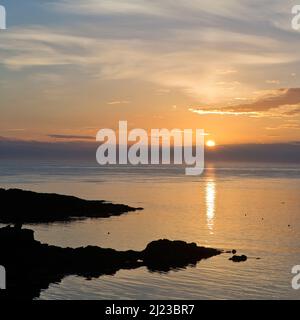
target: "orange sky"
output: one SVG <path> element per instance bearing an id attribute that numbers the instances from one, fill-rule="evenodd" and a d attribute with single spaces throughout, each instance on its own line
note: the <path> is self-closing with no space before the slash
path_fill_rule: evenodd
<path id="1" fill-rule="evenodd" d="M 284 142 L 300 140 L 300 90 L 299 71 L 300 32 L 290 29 L 291 3 L 274 0 L 272 8 L 260 2 L 256 7 L 249 1 L 241 2 L 233 0 L 219 2 L 209 1 L 179 1 L 175 2 L 119 0 L 95 2 L 90 0 L 56 1 L 50 6 L 30 0 L 26 5 L 36 9 L 37 14 L 28 13 L 27 19 L 20 21 L 14 17 L 23 9 L 12 2 L 8 11 L 12 17 L 9 28 L 0 32 L 0 137 L 22 139 L 59 141 L 64 140 L 91 140 L 101 128 L 117 128 L 119 120 L 127 120 L 130 128 L 143 128 L 149 130 L 153 128 L 204 129 L 209 134 L 208 139 L 214 140 L 219 144 Z"/>

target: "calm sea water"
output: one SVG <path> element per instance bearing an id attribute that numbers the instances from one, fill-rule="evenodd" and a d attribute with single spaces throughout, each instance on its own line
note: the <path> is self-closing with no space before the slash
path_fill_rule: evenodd
<path id="1" fill-rule="evenodd" d="M 294 265 L 300 265 L 300 167 L 295 165 L 263 164 L 208 164 L 204 175 L 197 177 L 187 177 L 181 167 L 113 167 L 101 168 L 95 164 L 85 163 L 53 162 L 45 163 L 0 161 L 1 187 L 9 188 L 14 187 L 43 192 L 53 192 L 73 195 L 89 199 L 103 199 L 135 206 L 142 206 L 146 210 L 107 219 L 90 219 L 69 223 L 29 226 L 35 230 L 35 237 L 40 241 L 64 247 L 68 246 L 75 247 L 89 245 L 95 245 L 123 250 L 130 249 L 142 250 L 148 242 L 161 238 L 178 239 L 197 243 L 201 245 L 225 249 L 236 249 L 241 254 L 245 254 L 250 258 L 246 263 L 235 264 L 227 259 L 231 256 L 226 254 L 200 262 L 197 266 L 162 274 L 148 272 L 146 268 L 122 271 L 113 276 L 105 276 L 89 281 L 81 277 L 69 276 L 58 284 L 53 284 L 41 294 L 40 299 L 238 299 L 300 299 L 300 291 L 293 290 L 291 286 L 292 275 L 291 270 Z"/>

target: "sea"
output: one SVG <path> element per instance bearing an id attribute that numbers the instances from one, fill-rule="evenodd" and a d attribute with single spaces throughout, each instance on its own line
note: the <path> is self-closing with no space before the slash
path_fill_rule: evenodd
<path id="1" fill-rule="evenodd" d="M 10 161 L 0 160 L 0 188 L 19 188 L 40 192 L 67 194 L 87 199 L 104 200 L 144 208 L 144 210 L 105 219 L 86 219 L 65 223 L 25 225 L 35 231 L 35 238 L 41 242 L 66 247 L 77 247 L 93 245 L 120 250 L 143 250 L 150 241 L 161 239 L 182 240 L 203 246 L 231 250 L 236 249 L 237 253 L 247 255 L 248 261 L 241 263 L 235 263 L 229 260 L 231 254 L 226 253 L 209 259 L 200 261 L 197 265 L 164 273 L 151 272 L 145 267 L 133 270 L 122 270 L 113 275 L 90 279 L 77 276 L 67 276 L 59 283 L 52 283 L 49 288 L 43 291 L 38 299 L 45 300 L 56 300 L 165 299 L 205 299 L 300 299 L 300 291 L 293 288 L 292 283 L 295 276 L 292 272 L 293 267 L 300 264 L 300 165 L 294 164 L 266 163 L 207 163 L 204 173 L 200 176 L 186 176 L 183 166 L 99 166 L 96 162 L 80 161 L 56 161 L 40 162 L 29 160 Z"/>

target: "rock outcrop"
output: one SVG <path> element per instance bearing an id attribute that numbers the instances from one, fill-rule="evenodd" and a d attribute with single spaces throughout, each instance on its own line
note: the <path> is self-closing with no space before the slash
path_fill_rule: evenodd
<path id="1" fill-rule="evenodd" d="M 39 193 L 17 189 L 0 189 L 0 201 L 2 209 L 0 212 L 0 223 L 12 223 L 16 224 L 29 223 L 47 223 L 61 221 L 69 221 L 74 219 L 89 218 L 107 218 L 111 216 L 116 216 L 124 213 L 138 210 L 142 210 L 142 208 L 135 208 L 121 204 L 113 204 L 102 200 L 98 201 L 94 200 L 86 200 L 71 196 L 55 194 Z"/>
<path id="2" fill-rule="evenodd" d="M 149 270 L 157 272 L 167 272 L 173 269 L 186 267 L 190 265 L 195 265 L 202 259 L 206 259 L 221 254 L 220 250 L 210 248 L 200 247 L 193 243 L 188 243 L 181 241 L 160 240 L 154 241 L 147 245 L 146 249 L 140 252 L 131 250 L 127 251 L 119 251 L 92 246 L 77 248 L 63 248 L 40 243 L 34 239 L 33 231 L 28 229 L 19 229 L 12 227 L 0 228 L 0 245 L 1 251 L 0 260 L 0 264 L 6 268 L 7 280 L 7 290 L 0 290 L 0 298 L 7 299 L 31 299 L 39 297 L 41 290 L 48 288 L 51 283 L 59 283 L 66 275 L 77 275 L 89 278 L 98 277 L 102 275 L 112 275 L 121 269 L 134 269 L 145 265 Z"/>
<path id="3" fill-rule="evenodd" d="M 230 258 L 228 259 L 234 262 L 243 262 L 247 261 L 248 257 L 245 255 L 240 255 L 240 256 L 238 255 L 234 255 Z"/>

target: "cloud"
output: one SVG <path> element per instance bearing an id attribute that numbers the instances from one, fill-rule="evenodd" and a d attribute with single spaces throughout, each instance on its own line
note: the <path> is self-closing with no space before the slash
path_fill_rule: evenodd
<path id="1" fill-rule="evenodd" d="M 109 105 L 117 105 L 124 104 L 128 104 L 131 102 L 126 100 L 125 100 L 123 101 L 113 101 L 106 103 Z"/>
<path id="2" fill-rule="evenodd" d="M 2 131 L 9 132 L 23 132 L 27 130 L 23 128 L 9 128 L 11 129 L 0 130 L 0 131 L 4 132 Z"/>
<path id="3" fill-rule="evenodd" d="M 287 50 L 283 43 L 277 39 L 267 36 L 223 29 L 218 26 L 189 25 L 182 27 L 176 25 L 164 26 L 158 23 L 156 27 L 156 37 L 149 33 L 147 25 L 133 25 L 124 31 L 116 32 L 115 26 L 101 22 L 99 26 L 99 30 L 103 27 L 103 32 L 95 32 L 96 27 L 83 27 L 82 29 L 66 27 L 62 28 L 53 26 L 51 28 L 35 26 L 19 28 L 12 28 L 1 36 L 0 51 L 0 63 L 10 69 L 21 70 L 27 68 L 47 68 L 50 75 L 52 68 L 58 67 L 62 69 L 71 66 L 77 67 L 77 71 L 83 74 L 89 74 L 100 79 L 124 80 L 131 79 L 150 82 L 165 88 L 178 89 L 190 96 L 200 98 L 204 101 L 214 103 L 232 99 L 236 94 L 232 88 L 221 87 L 216 83 L 238 84 L 244 69 L 255 67 L 265 68 L 269 66 L 278 65 L 299 61 L 298 49 L 294 48 Z M 243 90 L 247 91 L 255 89 L 255 84 L 251 84 L 249 89 L 242 83 Z M 53 81 L 53 76 L 43 76 L 44 80 Z M 136 33 L 137 27 L 141 34 Z"/>
<path id="4" fill-rule="evenodd" d="M 300 104 L 300 88 L 286 88 L 284 89 L 273 90 L 269 94 L 268 92 L 256 101 L 252 103 L 248 104 L 243 104 L 235 106 L 235 110 L 248 112 L 255 111 L 261 112 L 262 111 L 268 111 L 272 109 L 276 109 L 285 106 L 297 105 Z"/>
<path id="5" fill-rule="evenodd" d="M 270 6 L 277 9 L 275 13 L 282 18 L 282 4 L 280 7 L 280 0 L 272 0 L 272 3 L 267 3 L 271 0 L 268 0 L 265 6 L 260 3 L 260 7 L 253 6 L 253 0 L 244 0 L 243 2 L 236 0 L 226 0 L 226 3 L 221 4 L 217 1 L 205 0 L 198 1 L 192 0 L 141 0 L 55 0 L 50 5 L 54 8 L 60 11 L 82 15 L 144 15 L 170 17 L 174 17 L 186 20 L 186 14 L 191 20 L 195 17 L 202 18 L 205 16 L 210 16 L 210 18 L 231 19 L 238 21 L 251 21 L 253 15 L 254 17 L 258 10 L 263 12 L 266 16 L 270 16 Z"/>
<path id="6" fill-rule="evenodd" d="M 266 130 L 287 130 L 285 129 L 290 130 L 300 130 L 300 125 L 295 123 L 286 123 L 275 127 L 266 127 Z"/>
<path id="7" fill-rule="evenodd" d="M 230 111 L 214 110 L 207 110 L 199 109 L 189 108 L 189 111 L 196 113 L 200 115 L 220 115 L 239 116 L 251 116 L 255 117 L 259 116 L 259 113 L 257 112 L 251 112 L 233 111 L 234 110 Z"/>
<path id="8" fill-rule="evenodd" d="M 13 27 L 1 35 L 0 50 L 0 64 L 10 69 L 21 71 L 31 68 L 42 74 L 44 68 L 50 75 L 53 70 L 59 69 L 66 78 L 71 68 L 83 82 L 87 75 L 98 80 L 125 80 L 132 79 L 142 82 L 149 82 L 167 89 L 175 89 L 192 98 L 200 99 L 201 103 L 226 103 L 236 97 L 236 85 L 231 85 L 239 83 L 239 94 L 247 96 L 261 86 L 257 78 L 257 67 L 263 75 L 270 68 L 278 70 L 299 62 L 300 43 L 292 38 L 287 37 L 271 24 L 269 20 L 264 21 L 261 17 L 273 18 L 272 13 L 273 4 L 281 5 L 279 0 L 273 0 L 270 7 L 270 2 L 253 4 L 253 0 L 238 1 L 228 0 L 220 5 L 217 1 L 170 0 L 53 0 L 50 7 L 56 11 L 49 10 L 49 15 L 55 15 L 41 26 L 26 25 L 19 28 Z M 56 81 L 54 76 L 40 76 L 46 81 Z M 57 22 L 56 15 L 62 15 L 64 22 L 55 24 L 51 21 Z M 217 85 L 226 82 L 230 87 Z M 49 0 L 44 6 L 49 9 Z M 272 75 L 272 79 L 277 79 L 277 75 Z M 276 17 L 280 10 L 276 10 Z"/>
<path id="9" fill-rule="evenodd" d="M 207 152 L 206 157 L 207 160 L 233 161 L 256 162 L 268 162 L 272 163 L 276 162 L 285 163 L 300 163 L 300 143 L 297 141 L 294 142 L 286 143 L 262 144 L 251 144 L 229 145 L 220 146 L 211 152 L 212 153 Z"/>
<path id="10" fill-rule="evenodd" d="M 266 83 L 269 84 L 274 84 L 279 85 L 280 84 L 280 80 L 266 80 Z"/>
<path id="11" fill-rule="evenodd" d="M 72 13 L 83 15 L 105 15 L 109 14 L 122 15 L 126 15 L 130 14 L 135 15 L 158 15 L 162 14 L 162 8 L 159 4 L 154 1 L 136 0 L 75 0 L 62 0 L 59 2 L 57 2 L 51 5 L 57 10 Z"/>
<path id="12" fill-rule="evenodd" d="M 238 104 L 233 106 L 221 108 L 219 109 L 206 107 L 204 108 L 189 108 L 189 111 L 202 115 L 231 115 L 242 116 L 259 117 L 294 116 L 300 114 L 300 88 L 284 88 L 286 89 L 281 89 L 264 92 L 261 96 L 252 103 Z"/>
<path id="13" fill-rule="evenodd" d="M 56 66 L 85 64 L 86 58 L 79 53 L 88 47 L 92 49 L 94 42 L 92 39 L 81 36 L 67 35 L 62 30 L 59 32 L 52 31 L 41 27 L 34 27 L 32 28 L 14 29 L 7 33 L 3 34 L 0 45 L 0 50 L 1 64 L 13 69 L 21 69 L 27 67 Z M 81 51 L 76 53 L 72 53 L 72 48 Z"/>
<path id="14" fill-rule="evenodd" d="M 94 140 L 97 139 L 93 136 L 79 135 L 69 135 L 53 134 L 49 134 L 48 137 L 57 139 L 72 140 Z"/>

